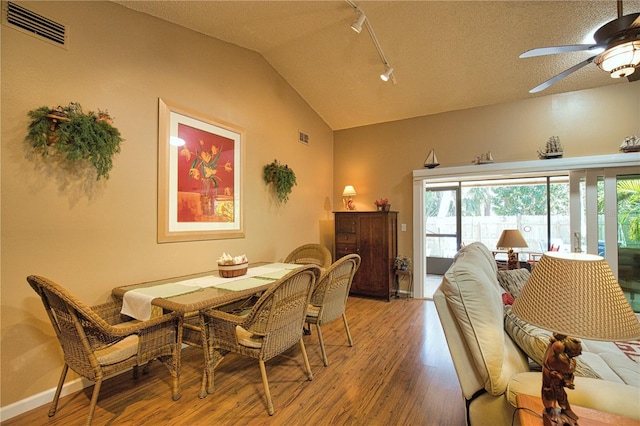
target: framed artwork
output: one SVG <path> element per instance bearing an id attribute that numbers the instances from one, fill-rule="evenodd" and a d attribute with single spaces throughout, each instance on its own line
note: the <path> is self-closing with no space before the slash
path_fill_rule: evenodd
<path id="1" fill-rule="evenodd" d="M 177 105 L 159 99 L 158 164 L 158 243 L 168 242 L 240 238 L 244 238 L 242 204 L 242 181 L 244 130 L 233 125 Z"/>

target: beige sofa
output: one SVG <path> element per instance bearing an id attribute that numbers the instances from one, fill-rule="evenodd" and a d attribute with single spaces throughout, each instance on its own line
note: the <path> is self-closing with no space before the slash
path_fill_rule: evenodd
<path id="1" fill-rule="evenodd" d="M 482 243 L 473 243 L 463 248 L 457 255 L 453 264 L 446 273 L 440 286 L 433 297 L 444 331 L 466 404 L 468 424 L 474 425 L 504 425 L 519 424 L 515 410 L 517 394 L 541 395 L 541 374 L 532 360 L 536 358 L 535 347 L 546 347 L 544 334 L 549 332 L 531 326 L 513 317 L 503 301 L 504 290 L 498 282 L 498 273 L 492 253 Z M 575 382 L 575 390 L 568 390 L 569 399 L 572 404 L 591 408 L 640 420 L 640 365 L 629 358 L 611 342 L 585 342 Z M 520 347 L 505 329 L 506 323 L 511 333 L 518 338 Z M 526 334 L 525 341 L 520 341 L 521 336 Z M 593 352 L 588 351 L 591 344 Z"/>

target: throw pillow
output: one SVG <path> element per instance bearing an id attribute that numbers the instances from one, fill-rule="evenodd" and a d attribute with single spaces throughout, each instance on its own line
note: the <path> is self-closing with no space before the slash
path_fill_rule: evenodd
<path id="1" fill-rule="evenodd" d="M 513 304 L 515 300 L 513 296 L 510 294 L 505 292 L 505 293 L 502 294 L 502 300 L 504 305 L 509 306 Z"/>
<path id="2" fill-rule="evenodd" d="M 497 280 L 501 287 L 515 298 L 517 298 L 530 276 L 529 270 L 522 268 L 518 269 L 506 270 L 497 270 Z"/>
<path id="3" fill-rule="evenodd" d="M 505 329 L 509 335 L 521 350 L 532 360 L 541 366 L 543 365 L 545 352 L 552 334 L 550 331 L 535 326 L 521 319 L 512 313 L 512 306 L 505 306 Z M 578 376 L 602 379 L 589 365 L 581 361 L 580 357 L 577 357 L 575 375 Z"/>

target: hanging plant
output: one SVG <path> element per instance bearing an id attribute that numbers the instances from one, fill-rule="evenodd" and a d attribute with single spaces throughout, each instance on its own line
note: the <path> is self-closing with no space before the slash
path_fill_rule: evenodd
<path id="1" fill-rule="evenodd" d="M 120 143 L 124 140 L 117 128 L 113 127 L 112 120 L 107 111 L 92 112 L 84 113 L 79 103 L 71 102 L 68 106 L 64 107 L 51 108 L 44 106 L 28 112 L 31 119 L 26 138 L 45 157 L 49 155 L 51 148 L 56 149 L 67 161 L 88 160 L 94 166 L 97 172 L 97 181 L 101 178 L 108 179 L 110 171 L 113 165 L 112 156 L 120 152 Z"/>
<path id="2" fill-rule="evenodd" d="M 292 191 L 292 187 L 297 184 L 294 171 L 286 165 L 281 165 L 277 159 L 273 162 L 264 166 L 263 172 L 263 177 L 266 184 L 273 184 L 273 186 L 280 202 L 288 202 L 288 196 Z"/>

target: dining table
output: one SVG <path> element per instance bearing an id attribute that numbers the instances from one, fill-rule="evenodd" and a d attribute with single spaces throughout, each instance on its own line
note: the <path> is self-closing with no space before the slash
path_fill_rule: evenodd
<path id="1" fill-rule="evenodd" d="M 304 265 L 275 262 L 260 262 L 249 264 L 246 274 L 237 277 L 227 278 L 220 276 L 218 270 L 214 270 L 193 274 L 116 287 L 112 291 L 112 297 L 123 301 L 121 313 L 138 320 L 145 320 L 165 312 L 174 312 L 181 318 L 178 339 L 179 343 L 194 346 L 201 346 L 201 333 L 199 323 L 199 311 L 214 308 L 230 311 L 246 306 L 248 301 L 255 300 L 276 281 Z M 178 373 L 180 370 L 180 356 L 178 356 Z"/>

